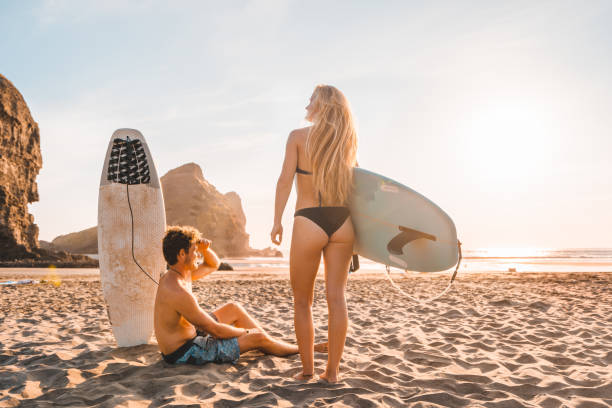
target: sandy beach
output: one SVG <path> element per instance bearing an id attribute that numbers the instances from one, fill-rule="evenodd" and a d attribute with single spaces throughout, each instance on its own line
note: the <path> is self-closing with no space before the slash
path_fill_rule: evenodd
<path id="1" fill-rule="evenodd" d="M 281 358 L 250 352 L 242 356 L 237 365 L 171 366 L 162 361 L 153 337 L 151 344 L 128 348 L 116 348 L 106 315 L 99 280 L 88 277 L 62 280 L 61 285 L 41 284 L 0 288 L 0 406 L 99 406 L 104 407 L 175 406 L 333 406 L 556 407 L 599 407 L 612 406 L 612 273 L 491 274 L 460 274 L 451 291 L 434 304 L 422 305 L 408 301 L 379 276 L 352 274 L 348 288 L 350 328 L 341 369 L 342 382 L 332 385 L 315 382 L 301 383 L 290 378 L 300 370 L 299 357 Z M 214 308 L 234 299 L 240 302 L 274 335 L 293 342 L 291 291 L 287 277 L 261 279 L 265 272 L 252 275 L 224 273 L 194 283 L 194 291 L 205 309 Z M 448 276 L 410 275 L 397 280 L 405 290 L 423 296 L 432 296 L 446 285 Z M 323 282 L 318 280 L 314 310 L 317 341 L 326 340 L 326 307 Z M 316 354 L 317 369 L 323 370 L 326 355 Z"/>

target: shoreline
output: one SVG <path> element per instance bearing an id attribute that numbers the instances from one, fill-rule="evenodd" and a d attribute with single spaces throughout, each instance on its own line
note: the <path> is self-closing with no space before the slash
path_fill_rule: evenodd
<path id="1" fill-rule="evenodd" d="M 0 268 L 0 282 L 10 280 L 21 280 L 19 279 L 74 281 L 84 280 L 89 281 L 100 281 L 100 272 L 98 268 Z M 289 270 L 284 268 L 255 268 L 230 271 L 216 271 L 204 279 L 211 281 L 256 280 L 289 280 Z M 461 276 L 470 276 L 493 277 L 513 279 L 529 279 L 539 277 L 596 274 L 612 274 L 612 271 L 557 271 L 535 272 L 510 272 L 492 271 L 488 272 L 472 271 L 458 271 L 455 283 L 461 280 Z M 391 270 L 391 276 L 394 281 L 400 281 L 408 279 L 437 280 L 450 280 L 453 271 L 433 272 L 405 272 L 398 270 Z M 349 274 L 348 281 L 352 280 L 387 279 L 385 271 L 371 270 L 362 270 Z M 316 276 L 317 280 L 324 280 L 324 271 L 322 266 Z"/>

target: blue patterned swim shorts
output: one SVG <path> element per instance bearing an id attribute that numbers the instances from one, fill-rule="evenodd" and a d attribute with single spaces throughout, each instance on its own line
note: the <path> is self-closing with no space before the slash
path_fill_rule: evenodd
<path id="1" fill-rule="evenodd" d="M 237 338 L 221 339 L 217 339 L 209 335 L 202 336 L 198 335 L 184 344 L 171 354 L 166 355 L 162 354 L 165 361 L 172 364 L 189 364 L 202 365 L 210 362 L 221 363 L 234 363 L 240 358 L 240 351 Z"/>

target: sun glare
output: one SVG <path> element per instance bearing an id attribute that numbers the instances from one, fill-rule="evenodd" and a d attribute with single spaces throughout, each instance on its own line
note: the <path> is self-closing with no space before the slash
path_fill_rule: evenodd
<path id="1" fill-rule="evenodd" d="M 488 248 L 486 249 L 478 250 L 478 252 L 482 252 L 482 257 L 501 258 L 529 258 L 534 257 L 543 256 L 544 249 L 538 248 Z"/>
<path id="2" fill-rule="evenodd" d="M 552 128 L 553 122 L 535 106 L 525 99 L 524 103 L 515 103 L 500 101 L 496 103 L 491 103 L 481 109 L 477 109 L 466 119 L 465 136 L 471 166 L 477 179 L 509 183 L 516 185 L 527 185 L 531 182 L 534 175 L 548 159 L 554 132 Z"/>

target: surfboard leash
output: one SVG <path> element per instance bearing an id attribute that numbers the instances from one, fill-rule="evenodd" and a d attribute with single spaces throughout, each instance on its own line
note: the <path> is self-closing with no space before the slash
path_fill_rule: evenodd
<path id="1" fill-rule="evenodd" d="M 414 297 L 404 291 L 400 286 L 395 283 L 391 277 L 390 272 L 390 266 L 386 264 L 386 274 L 392 286 L 397 290 L 403 295 L 413 301 L 420 304 L 426 304 L 435 300 L 441 297 L 449 291 L 454 281 L 461 263 L 462 257 L 461 242 L 457 241 L 459 257 L 457 264 L 452 276 L 448 285 L 442 292 L 437 295 L 430 298 L 421 300 Z"/>
<path id="2" fill-rule="evenodd" d="M 128 205 L 130 213 L 131 219 L 131 252 L 133 260 L 135 263 L 146 276 L 157 285 L 159 286 L 159 283 L 148 273 L 144 269 L 135 258 L 134 247 L 134 219 L 133 212 L 130 199 L 129 188 L 130 180 L 130 176 L 128 173 L 128 179 L 126 183 L 126 190 Z M 128 135 L 126 145 L 128 151 L 128 155 L 131 154 L 130 150 L 132 142 Z M 138 158 L 136 154 L 135 155 L 138 167 Z"/>
<path id="3" fill-rule="evenodd" d="M 159 284 L 150 274 L 146 272 L 143 268 L 138 262 L 135 257 L 134 250 L 134 219 L 130 200 L 129 189 L 129 184 L 130 183 L 126 184 L 126 188 L 128 203 L 129 208 L 131 217 L 131 251 L 133 260 L 135 263 L 145 275 L 157 285 Z"/>

